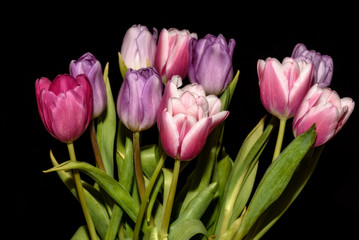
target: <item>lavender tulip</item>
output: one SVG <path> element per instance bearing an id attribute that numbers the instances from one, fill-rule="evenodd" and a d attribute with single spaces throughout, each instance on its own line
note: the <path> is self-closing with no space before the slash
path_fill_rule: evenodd
<path id="1" fill-rule="evenodd" d="M 106 107 L 107 101 L 106 88 L 105 83 L 103 77 L 102 68 L 100 63 L 95 56 L 90 53 L 86 53 L 80 57 L 77 61 L 72 60 L 70 64 L 70 74 L 75 77 L 81 74 L 85 74 L 89 80 L 92 88 L 93 94 L 93 111 L 92 118 L 95 118 L 101 115 L 104 111 Z"/>
<path id="2" fill-rule="evenodd" d="M 156 28 L 153 28 L 153 33 L 152 35 L 146 26 L 138 25 L 134 25 L 128 29 L 124 37 L 122 44 L 121 51 L 121 55 L 124 62 L 127 68 L 131 68 L 136 70 L 142 68 L 148 67 L 148 64 L 153 67 L 156 50 L 156 44 L 158 36 L 158 32 Z"/>
<path id="3" fill-rule="evenodd" d="M 331 82 L 333 73 L 333 61 L 331 57 L 327 55 L 322 55 L 319 53 L 313 50 L 308 50 L 304 44 L 300 43 L 295 46 L 295 47 L 292 54 L 292 58 L 294 58 L 296 62 L 303 60 L 312 62 L 314 67 L 313 77 L 313 81 L 312 85 L 318 83 L 320 88 L 321 87 L 323 88 L 329 86 Z"/>
<path id="4" fill-rule="evenodd" d="M 140 132 L 153 126 L 156 121 L 156 117 L 162 95 L 163 84 L 160 76 L 156 70 L 152 67 L 147 68 L 142 68 L 138 70 L 128 69 L 117 99 L 117 112 L 122 123 L 133 132 Z"/>
<path id="5" fill-rule="evenodd" d="M 206 93 L 218 95 L 224 91 L 227 86 L 231 81 L 233 77 L 233 73 L 232 58 L 235 45 L 235 39 L 230 39 L 228 45 L 225 38 L 225 37 L 221 34 L 216 37 L 208 33 L 205 37 L 197 41 L 196 39 L 191 39 L 189 46 L 189 52 L 190 56 L 188 72 L 188 76 L 191 83 L 198 83 L 202 85 Z"/>

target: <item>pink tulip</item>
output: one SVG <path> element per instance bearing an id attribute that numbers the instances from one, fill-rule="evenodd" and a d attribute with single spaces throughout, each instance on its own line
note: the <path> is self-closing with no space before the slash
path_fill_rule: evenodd
<path id="1" fill-rule="evenodd" d="M 320 88 L 316 83 L 309 91 L 305 97 L 296 114 L 293 121 L 293 132 L 295 137 L 306 131 L 315 123 L 316 127 L 317 137 L 314 146 L 319 146 L 327 142 L 337 134 L 347 121 L 354 109 L 355 104 L 353 100 L 347 97 L 340 99 L 339 95 L 334 91 L 328 88 Z"/>
<path id="2" fill-rule="evenodd" d="M 307 63 L 304 61 L 296 62 L 291 58 L 285 58 L 281 64 L 276 58 L 268 58 L 264 61 L 260 59 L 257 64 L 257 70 L 259 79 L 260 95 L 262 103 L 268 112 L 280 119 L 288 119 L 294 116 L 303 98 L 309 89 L 311 85 L 313 74 L 313 70 L 312 63 Z"/>
<path id="3" fill-rule="evenodd" d="M 182 85 L 182 78 L 175 76 L 167 83 L 164 94 L 161 102 L 157 120 L 162 144 L 163 148 L 168 155 L 174 158 L 185 161 L 190 160 L 197 156 L 202 149 L 210 132 L 220 123 L 225 120 L 229 113 L 228 111 L 221 111 L 221 102 L 217 96 L 213 95 L 206 96 L 203 87 L 197 84 L 193 84 L 187 85 L 181 89 L 177 88 Z"/>
<path id="4" fill-rule="evenodd" d="M 193 38 L 197 39 L 197 33 L 191 33 L 187 30 L 180 31 L 174 28 L 168 29 L 170 30 L 163 29 L 160 34 L 158 42 L 154 65 L 157 70 L 160 74 L 164 83 L 166 83 L 168 79 L 171 79 L 173 75 L 178 75 L 183 78 L 187 76 L 189 61 L 189 43 L 192 37 Z"/>
<path id="5" fill-rule="evenodd" d="M 93 108 L 92 89 L 89 81 L 85 75 L 79 75 L 75 78 L 69 75 L 66 74 L 62 75 L 58 75 L 52 82 L 47 78 L 43 77 L 35 81 L 35 90 L 38 108 L 40 116 L 45 126 L 49 133 L 59 140 L 66 143 L 70 143 L 79 138 L 86 129 L 91 119 Z"/>

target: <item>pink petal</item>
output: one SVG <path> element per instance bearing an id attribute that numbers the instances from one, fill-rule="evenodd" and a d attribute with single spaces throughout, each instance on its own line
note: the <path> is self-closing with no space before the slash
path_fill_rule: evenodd
<path id="1" fill-rule="evenodd" d="M 310 88 L 310 86 L 312 82 L 313 70 L 313 66 L 311 63 L 307 64 L 303 64 L 303 68 L 300 73 L 299 78 L 294 81 L 289 93 L 288 112 L 287 114 L 289 118 L 290 117 L 294 116 L 297 111 L 300 104 Z"/>
<path id="2" fill-rule="evenodd" d="M 260 95 L 262 103 L 267 110 L 268 111 L 279 118 L 287 118 L 286 114 L 287 108 L 289 91 L 288 86 L 288 80 L 284 74 L 282 64 L 276 59 L 272 58 L 268 58 L 264 67 L 263 72 L 259 69 L 258 69 L 260 81 L 259 80 L 260 88 Z M 259 68 L 263 67 L 259 61 Z"/>
<path id="3" fill-rule="evenodd" d="M 198 155 L 202 149 L 206 141 L 206 139 L 209 133 L 209 129 L 211 125 L 211 119 L 209 118 L 203 118 L 194 125 L 186 135 L 182 142 L 180 156 L 179 154 L 180 160 L 187 161 L 192 159 Z"/>
<path id="4" fill-rule="evenodd" d="M 160 120 L 161 124 L 159 129 L 160 133 L 161 143 L 164 150 L 167 154 L 173 158 L 176 158 L 178 154 L 179 142 L 179 133 L 177 127 L 176 122 L 169 113 L 168 113 L 165 108 L 162 112 Z"/>
<path id="5" fill-rule="evenodd" d="M 212 119 L 211 127 L 209 132 L 212 132 L 213 129 L 227 118 L 229 114 L 229 111 L 224 111 L 220 112 L 216 114 L 211 117 Z"/>

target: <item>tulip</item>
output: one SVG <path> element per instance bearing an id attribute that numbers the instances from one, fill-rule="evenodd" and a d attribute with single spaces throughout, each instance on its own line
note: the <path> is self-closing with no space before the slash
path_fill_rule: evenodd
<path id="1" fill-rule="evenodd" d="M 156 52 L 155 61 L 154 65 L 160 74 L 164 83 L 167 83 L 167 80 L 172 78 L 172 76 L 177 75 L 183 78 L 187 76 L 189 60 L 189 43 L 191 38 L 197 39 L 197 33 L 191 33 L 187 30 L 180 31 L 174 28 L 168 29 L 170 30 L 163 29 L 160 34 Z"/>
<path id="2" fill-rule="evenodd" d="M 191 39 L 189 46 L 189 61 L 188 76 L 191 83 L 198 83 L 202 85 L 206 93 L 218 95 L 224 91 L 233 78 L 233 73 L 232 58 L 235 45 L 235 39 L 230 39 L 228 45 L 223 35 L 218 35 L 218 38 L 208 33 L 204 38 L 197 41 L 196 39 Z"/>
<path id="3" fill-rule="evenodd" d="M 147 129 L 153 126 L 156 121 L 156 117 L 162 95 L 162 90 L 163 88 L 161 78 L 158 73 L 152 66 L 148 68 L 143 68 L 138 70 L 128 69 L 117 99 L 117 112 L 122 123 L 133 132 L 139 132 Z"/>
<path id="4" fill-rule="evenodd" d="M 152 35 L 146 26 L 137 25 L 133 25 L 132 27 L 128 29 L 123 39 L 121 50 L 121 55 L 124 62 L 127 68 L 131 68 L 137 70 L 141 68 L 145 68 L 149 66 L 147 65 L 153 66 L 156 52 L 156 44 L 158 36 L 158 32 L 156 28 L 153 28 L 153 33 Z"/>
<path id="5" fill-rule="evenodd" d="M 316 83 L 318 83 L 320 87 L 324 88 L 329 86 L 331 82 L 333 73 L 333 61 L 331 57 L 327 55 L 322 55 L 319 53 L 313 50 L 307 50 L 306 46 L 300 43 L 295 46 L 295 47 L 292 54 L 292 58 L 294 58 L 296 62 L 297 61 L 301 61 L 303 60 L 312 62 L 314 66 L 313 79 L 312 86 Z"/>
<path id="6" fill-rule="evenodd" d="M 206 96 L 203 87 L 197 84 L 193 84 L 187 85 L 181 89 L 177 88 L 182 85 L 182 79 L 178 76 L 174 76 L 166 85 L 165 91 L 158 114 L 158 123 L 161 141 L 163 148 L 168 155 L 178 160 L 186 161 L 192 159 L 198 155 L 202 149 L 210 132 L 219 124 L 226 119 L 229 113 L 228 111 L 221 111 L 221 102 L 216 95 L 212 95 Z"/>
<path id="7" fill-rule="evenodd" d="M 66 74 L 62 75 L 58 75 L 52 82 L 47 78 L 43 77 L 35 81 L 35 90 L 38 108 L 41 119 L 49 133 L 59 140 L 66 143 L 71 143 L 82 135 L 82 134 L 86 129 L 91 119 L 93 108 L 92 90 L 89 81 L 85 75 L 79 75 L 75 78 L 69 75 Z"/>
<path id="8" fill-rule="evenodd" d="M 260 95 L 262 103 L 268 112 L 280 119 L 288 119 L 294 116 L 302 100 L 309 89 L 311 84 L 313 72 L 313 68 L 311 63 L 307 63 L 304 61 L 296 62 L 291 58 L 285 58 L 281 64 L 276 58 L 267 58 L 266 61 L 259 60 L 257 64 L 257 70 L 259 79 Z"/>
<path id="9" fill-rule="evenodd" d="M 86 53 L 80 57 L 77 61 L 72 60 L 70 64 L 70 74 L 75 77 L 81 74 L 85 74 L 90 82 L 92 88 L 93 94 L 93 109 L 92 118 L 95 118 L 101 115 L 104 111 L 106 107 L 107 101 L 106 88 L 105 83 L 103 77 L 102 68 L 100 63 L 95 57 L 95 56 L 90 53 Z"/>
<path id="10" fill-rule="evenodd" d="M 308 92 L 299 108 L 297 113 L 294 118 L 293 123 L 293 130 L 294 136 L 297 136 L 308 130 L 315 122 L 316 125 L 315 129 L 317 133 L 317 137 L 314 146 L 319 146 L 327 142 L 337 134 L 347 121 L 354 109 L 355 103 L 351 98 L 346 97 L 341 99 L 336 92 L 328 88 L 320 88 L 318 84 L 314 84 Z"/>

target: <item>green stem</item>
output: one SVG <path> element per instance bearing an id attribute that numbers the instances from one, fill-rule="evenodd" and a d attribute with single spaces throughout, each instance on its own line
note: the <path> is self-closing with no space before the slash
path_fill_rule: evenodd
<path id="1" fill-rule="evenodd" d="M 155 184 L 158 176 L 163 166 L 165 160 L 167 156 L 166 154 L 163 154 L 158 163 L 152 175 L 148 185 L 146 189 L 145 194 L 144 201 L 142 201 L 134 229 L 133 240 L 137 240 L 139 237 L 140 227 L 141 227 L 144 215 L 145 212 L 148 204 L 148 200 L 151 194 L 153 187 Z"/>
<path id="2" fill-rule="evenodd" d="M 99 148 L 98 142 L 97 140 L 95 126 L 93 118 L 90 123 L 90 128 L 89 126 L 90 132 L 90 136 L 93 149 L 97 166 L 97 167 L 105 173 L 106 173 L 106 171 L 103 162 L 101 154 Z"/>
<path id="3" fill-rule="evenodd" d="M 172 209 L 176 191 L 177 185 L 180 169 L 180 165 L 181 161 L 177 159 L 175 159 L 172 180 L 167 200 L 164 211 L 161 229 L 161 240 L 167 239 L 168 237 L 168 230 Z"/>
<path id="4" fill-rule="evenodd" d="M 279 131 L 278 134 L 275 148 L 273 156 L 272 162 L 277 158 L 281 151 L 283 140 L 285 130 L 286 122 L 288 120 L 284 119 L 280 119 Z"/>
<path id="5" fill-rule="evenodd" d="M 80 175 L 78 171 L 79 170 L 72 170 L 73 175 L 79 200 L 83 211 L 90 235 L 90 236 L 92 240 L 97 239 L 97 236 L 93 221 L 89 212 L 82 185 Z M 67 145 L 69 154 L 71 160 L 76 162 L 77 161 L 74 148 L 73 143 L 68 143 Z"/>
<path id="6" fill-rule="evenodd" d="M 135 170 L 137 185 L 140 196 L 141 202 L 143 202 L 145 197 L 145 190 L 146 192 L 144 181 L 141 164 L 140 151 L 140 133 L 138 132 L 134 132 L 133 135 L 133 140 L 134 160 Z"/>

